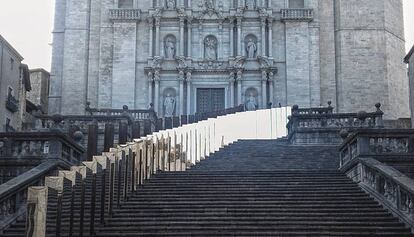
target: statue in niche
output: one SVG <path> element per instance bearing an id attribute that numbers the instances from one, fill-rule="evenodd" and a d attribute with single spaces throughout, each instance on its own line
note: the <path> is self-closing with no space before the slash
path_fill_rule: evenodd
<path id="1" fill-rule="evenodd" d="M 167 0 L 167 9 L 173 10 L 174 8 L 175 10 L 176 3 L 175 5 L 175 0 Z"/>
<path id="2" fill-rule="evenodd" d="M 205 0 L 205 5 L 206 9 L 210 10 L 213 9 L 214 9 L 214 4 L 213 0 Z"/>
<path id="3" fill-rule="evenodd" d="M 254 95 L 253 96 L 253 92 L 250 92 L 249 96 L 246 101 L 245 106 L 247 111 L 255 111 L 257 108 L 257 101 Z"/>
<path id="4" fill-rule="evenodd" d="M 248 58 L 255 58 L 257 50 L 257 47 L 255 41 L 251 38 L 250 38 L 247 43 L 246 47 L 247 55 Z"/>
<path id="5" fill-rule="evenodd" d="M 164 100 L 165 113 L 165 117 L 173 117 L 175 108 L 176 101 L 175 100 L 171 95 L 172 94 L 168 93 Z"/>
<path id="6" fill-rule="evenodd" d="M 175 46 L 175 41 L 172 36 L 168 37 L 167 38 L 165 42 L 165 57 L 168 59 L 173 59 L 175 56 L 176 44 Z"/>
<path id="7" fill-rule="evenodd" d="M 212 36 L 210 36 L 205 39 L 205 58 L 209 60 L 216 60 L 217 58 L 217 40 Z"/>
<path id="8" fill-rule="evenodd" d="M 255 0 L 246 0 L 246 8 L 250 10 L 253 10 L 255 7 Z"/>

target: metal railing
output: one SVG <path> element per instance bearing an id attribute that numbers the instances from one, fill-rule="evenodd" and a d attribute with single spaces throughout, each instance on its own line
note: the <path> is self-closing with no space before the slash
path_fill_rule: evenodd
<path id="1" fill-rule="evenodd" d="M 92 236 L 95 231 L 95 225 L 105 223 L 105 217 L 113 215 L 113 210 L 121 205 L 134 192 L 138 191 L 143 184 L 159 172 L 183 171 L 203 160 L 221 148 L 240 139 L 276 139 L 287 135 L 286 122 L 291 110 L 287 108 L 272 109 L 237 113 L 208 119 L 197 123 L 184 125 L 180 127 L 157 132 L 129 143 L 120 145 L 101 155 L 93 157 L 93 161 L 83 162 L 82 166 L 71 167 L 71 171 L 61 171 L 58 176 L 45 178 L 45 186 L 30 187 L 28 193 L 27 229 L 32 231 L 26 233 L 26 236 L 42 236 L 49 234 L 60 236 L 60 228 L 50 229 L 50 226 L 57 226 L 68 225 L 70 230 L 69 235 L 74 234 L 74 226 L 80 225 L 79 231 L 87 231 Z M 58 218 L 51 219 L 38 213 L 51 213 Z M 74 199 L 80 202 L 83 208 L 79 209 L 74 208 Z M 86 201 L 85 192 L 91 192 L 91 198 Z M 63 210 L 62 206 L 71 206 Z M 58 200 L 51 204 L 50 200 Z M 72 217 L 77 216 L 76 221 Z M 85 223 L 90 223 L 86 227 Z"/>

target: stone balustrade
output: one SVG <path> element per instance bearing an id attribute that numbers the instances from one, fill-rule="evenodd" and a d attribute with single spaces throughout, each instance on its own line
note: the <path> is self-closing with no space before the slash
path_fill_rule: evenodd
<path id="1" fill-rule="evenodd" d="M 397 170 L 372 158 L 357 158 L 355 161 L 355 165 L 347 169 L 342 169 L 345 173 L 362 187 L 366 191 L 369 193 L 388 209 L 391 211 L 413 229 L 414 225 L 414 180 L 408 177 Z"/>
<path id="2" fill-rule="evenodd" d="M 39 165 L 25 173 L 1 185 L 0 186 L 0 232 L 18 218 L 25 215 L 26 211 L 26 207 L 27 191 L 30 186 L 43 185 L 45 177 L 52 175 L 54 171 L 58 169 L 59 167 L 64 168 L 68 168 L 69 166 L 61 165 L 63 164 L 56 160 L 45 163 Z"/>
<path id="3" fill-rule="evenodd" d="M 287 125 L 288 129 L 288 138 L 292 144 L 341 144 L 342 140 L 338 132 L 343 129 L 350 131 L 361 128 L 383 128 L 383 118 L 382 120 L 383 113 L 380 109 L 381 105 L 377 103 L 375 112 L 369 113 L 363 111 L 356 113 L 339 113 L 335 114 L 332 107 L 309 109 L 302 110 L 297 106 L 292 106 L 292 114 Z"/>
<path id="4" fill-rule="evenodd" d="M 60 159 L 70 164 L 74 164 L 79 162 L 83 159 L 83 155 L 85 151 L 83 147 L 77 144 L 70 138 L 61 132 L 59 131 L 44 131 L 42 132 L 29 132 L 7 133 L 0 133 L 0 157 L 4 158 L 21 159 L 27 158 L 50 159 Z"/>
<path id="5" fill-rule="evenodd" d="M 408 129 L 360 129 L 349 135 L 345 132 L 342 136 L 346 137 L 340 147 L 340 166 L 342 167 L 347 165 L 356 158 L 367 157 L 377 158 L 377 159 L 397 157 L 397 158 L 408 157 L 414 157 L 414 130 Z"/>
<path id="6" fill-rule="evenodd" d="M 141 11 L 138 9 L 110 9 L 109 12 L 109 18 L 114 21 L 136 21 L 141 19 Z"/>
<path id="7" fill-rule="evenodd" d="M 281 9 L 281 20 L 284 21 L 311 21 L 315 18 L 314 17 L 313 9 L 305 9 L 299 8 L 301 9 L 294 9 L 291 8 L 287 9 Z"/>

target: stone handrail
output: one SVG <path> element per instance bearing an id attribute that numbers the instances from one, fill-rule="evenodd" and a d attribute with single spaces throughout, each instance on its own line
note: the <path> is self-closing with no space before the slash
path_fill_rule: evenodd
<path id="1" fill-rule="evenodd" d="M 359 129 L 347 137 L 347 133 L 341 135 L 346 137 L 340 147 L 340 167 L 346 166 L 351 161 L 359 157 L 371 157 L 375 158 L 394 157 L 400 157 L 407 156 L 414 157 L 414 130 L 410 129 Z"/>
<path id="2" fill-rule="evenodd" d="M 287 131 L 285 126 L 290 108 L 273 109 L 238 113 L 205 120 L 197 123 L 184 125 L 177 128 L 160 131 L 125 144 L 119 145 L 108 152 L 104 152 L 101 156 L 94 156 L 92 161 L 84 163 L 80 166 L 73 166 L 70 171 L 60 171 L 58 176 L 46 177 L 44 186 L 31 187 L 28 192 L 27 223 L 26 229 L 31 231 L 26 233 L 27 237 L 52 235 L 60 236 L 60 228 L 51 229 L 47 227 L 69 225 L 69 236 L 79 234 L 74 232 L 74 226 L 79 225 L 81 230 L 93 237 L 95 230 L 95 226 L 105 223 L 105 218 L 112 215 L 114 208 L 119 207 L 134 192 L 140 189 L 145 182 L 160 172 L 184 171 L 225 146 L 240 139 L 248 139 L 261 138 L 266 139 L 277 138 L 285 136 Z M 76 209 L 72 206 L 74 198 L 78 200 L 84 208 Z M 58 217 L 54 220 L 46 217 L 45 213 L 50 213 Z M 92 193 L 86 200 L 85 192 Z M 71 208 L 61 209 L 63 205 Z M 75 220 L 73 216 L 80 217 Z M 86 209 L 91 213 L 85 213 Z M 84 223 L 90 223 L 85 227 Z"/>
<path id="3" fill-rule="evenodd" d="M 58 160 L 52 160 L 49 162 L 45 162 L 17 177 L 1 185 L 0 186 L 0 232 L 18 218 L 26 214 L 26 208 L 27 190 L 30 186 L 37 185 L 42 185 L 45 177 L 52 174 L 50 173 L 55 170 L 62 165 Z M 67 168 L 69 166 L 63 166 L 63 168 Z"/>
<path id="4" fill-rule="evenodd" d="M 380 109 L 381 105 L 377 103 L 375 112 L 368 113 L 363 111 L 356 113 L 331 113 L 332 109 L 328 107 L 324 109 L 314 110 L 302 110 L 297 106 L 292 106 L 292 114 L 287 125 L 288 131 L 288 136 L 289 140 L 295 140 L 300 142 L 300 140 L 306 140 L 306 143 L 313 143 L 312 139 L 330 140 L 336 143 L 341 143 L 341 139 L 339 136 L 339 131 L 344 129 L 351 131 L 361 128 L 383 128 L 383 118 L 382 120 L 383 113 Z"/>
<path id="5" fill-rule="evenodd" d="M 78 145 L 70 138 L 64 134 L 58 131 L 45 131 L 41 132 L 28 132 L 6 133 L 0 133 L 0 157 L 28 158 L 39 157 L 46 159 L 47 158 L 55 158 L 60 159 L 71 164 L 77 164 L 82 160 L 85 150 L 82 146 Z"/>
<path id="6" fill-rule="evenodd" d="M 126 21 L 136 21 L 141 19 L 141 11 L 138 9 L 110 9 L 109 12 L 109 17 L 111 20 Z"/>
<path id="7" fill-rule="evenodd" d="M 412 228 L 414 228 L 414 180 L 408 177 L 397 170 L 372 158 L 359 158 L 354 161 L 354 166 L 344 170 L 350 178 L 359 183 L 361 187 L 377 199 L 381 203 L 391 211 Z"/>
<path id="8" fill-rule="evenodd" d="M 287 9 L 281 9 L 281 20 L 284 21 L 312 21 L 314 17 L 313 10 L 314 9 L 307 9 L 299 8 L 297 9 L 289 8 Z"/>

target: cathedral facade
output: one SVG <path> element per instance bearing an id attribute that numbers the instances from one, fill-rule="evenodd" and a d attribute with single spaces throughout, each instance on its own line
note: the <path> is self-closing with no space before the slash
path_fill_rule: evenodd
<path id="1" fill-rule="evenodd" d="M 244 104 L 248 110 L 297 104 L 302 107 L 316 107 L 331 101 L 338 112 L 371 111 L 375 102 L 381 102 L 388 117 L 409 117 L 408 92 L 408 81 L 404 62 L 404 37 L 401 0 L 56 0 L 56 6 L 49 113 L 83 114 L 88 101 L 93 108 L 120 108 L 124 105 L 137 109 L 146 109 L 151 105 L 160 116 L 184 115 L 221 109 Z"/>

